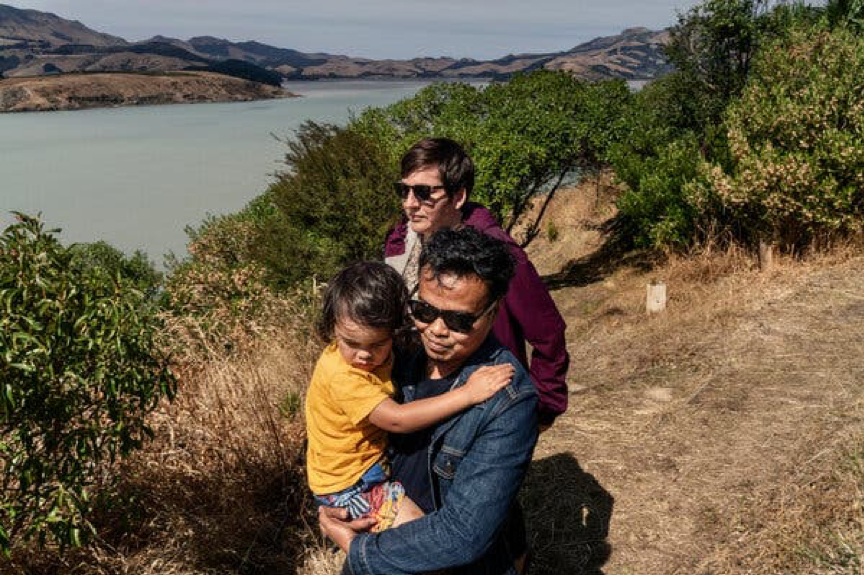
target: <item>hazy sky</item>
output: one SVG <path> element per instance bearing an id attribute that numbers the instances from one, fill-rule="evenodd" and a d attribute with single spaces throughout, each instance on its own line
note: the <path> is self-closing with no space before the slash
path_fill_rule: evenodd
<path id="1" fill-rule="evenodd" d="M 694 0 L 366 0 L 352 2 L 345 0 L 151 0 L 0 0 L 13 6 L 52 12 L 65 18 L 78 20 L 96 30 L 120 36 L 132 41 L 145 39 L 157 34 L 185 39 L 199 35 L 211 35 L 236 41 L 256 40 L 269 44 L 309 52 L 322 51 L 375 58 L 408 58 L 416 56 L 449 56 L 487 59 L 522 52 L 543 52 L 565 50 L 598 36 L 615 34 L 628 27 L 641 26 L 658 29 L 675 23 L 676 11 L 685 10 L 698 2 Z"/>

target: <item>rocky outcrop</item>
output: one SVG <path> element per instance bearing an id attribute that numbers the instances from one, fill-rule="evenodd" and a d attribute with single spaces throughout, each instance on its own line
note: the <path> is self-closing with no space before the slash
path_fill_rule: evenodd
<path id="1" fill-rule="evenodd" d="M 73 74 L 21 79 L 8 79 L 0 81 L 0 112 L 10 112 L 68 110 L 112 106 L 150 105 L 180 103 L 243 101 L 289 97 L 294 95 L 281 89 L 232 77 L 206 72 L 181 72 L 160 75 L 115 73 L 105 74 Z"/>

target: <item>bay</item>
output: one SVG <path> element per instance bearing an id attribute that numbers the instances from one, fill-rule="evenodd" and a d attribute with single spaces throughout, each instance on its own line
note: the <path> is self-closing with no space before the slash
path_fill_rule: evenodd
<path id="1" fill-rule="evenodd" d="M 0 115 L 0 228 L 12 223 L 11 210 L 41 215 L 48 227 L 62 228 L 61 238 L 65 243 L 104 240 L 126 252 L 143 249 L 158 266 L 168 251 L 183 257 L 186 252 L 185 226 L 199 224 L 208 214 L 234 213 L 265 189 L 280 169 L 285 147 L 274 136 L 286 138 L 305 120 L 344 123 L 352 112 L 359 112 L 369 106 L 383 106 L 412 95 L 430 82 L 372 80 L 301 82 L 285 84 L 287 89 L 303 97 L 268 101 L 120 108 Z"/>

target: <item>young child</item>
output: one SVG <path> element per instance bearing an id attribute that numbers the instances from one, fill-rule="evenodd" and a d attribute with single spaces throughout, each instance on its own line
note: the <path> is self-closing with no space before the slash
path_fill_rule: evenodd
<path id="1" fill-rule="evenodd" d="M 428 427 L 489 398 L 510 382 L 514 368 L 509 364 L 483 367 L 473 374 L 464 385 L 437 397 L 401 404 L 393 400 L 394 388 L 390 378 L 393 341 L 408 325 L 407 311 L 408 294 L 400 275 L 383 262 L 360 262 L 345 268 L 331 280 L 325 292 L 321 319 L 318 329 L 321 336 L 332 343 L 324 350 L 316 365 L 306 397 L 307 453 L 307 474 L 310 487 L 320 505 L 347 508 L 350 518 L 371 517 L 378 521 L 372 531 L 379 531 L 420 517 L 424 514 L 405 494 L 401 484 L 389 480 L 389 467 L 385 455 L 388 432 L 407 433 Z"/>

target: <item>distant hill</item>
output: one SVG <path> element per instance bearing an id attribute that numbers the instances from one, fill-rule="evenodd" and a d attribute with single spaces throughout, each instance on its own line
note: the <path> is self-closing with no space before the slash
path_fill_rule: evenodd
<path id="1" fill-rule="evenodd" d="M 120 71 L 155 72 L 194 69 L 205 69 L 276 83 L 284 79 L 355 78 L 462 78 L 483 77 L 502 80 L 516 73 L 540 68 L 564 70 L 586 79 L 622 78 L 627 79 L 651 79 L 670 70 L 663 51 L 669 32 L 634 27 L 614 36 L 597 38 L 565 52 L 511 55 L 492 60 L 421 57 L 407 60 L 377 60 L 322 53 L 305 53 L 291 49 L 275 47 L 253 41 L 237 42 L 205 36 L 183 40 L 159 36 L 143 42 L 129 43 L 123 39 L 94 31 L 80 23 L 42 12 L 18 9 L 0 4 L 0 75 L 7 77 L 37 76 L 62 73 Z"/>
<path id="2" fill-rule="evenodd" d="M 71 44 L 87 44 L 95 46 L 114 46 L 128 44 L 121 38 L 97 32 L 76 21 L 67 20 L 50 13 L 33 10 L 24 10 L 0 4 L 0 47 L 22 47 L 45 48 Z"/>

